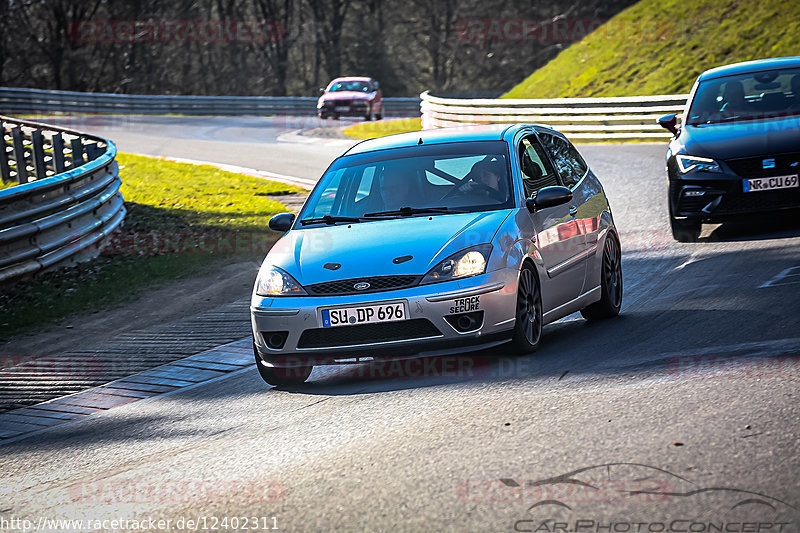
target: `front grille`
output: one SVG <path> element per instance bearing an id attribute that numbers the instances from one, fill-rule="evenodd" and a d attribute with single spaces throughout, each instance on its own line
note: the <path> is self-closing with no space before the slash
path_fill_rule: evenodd
<path id="1" fill-rule="evenodd" d="M 790 154 L 770 155 L 764 155 L 753 157 L 733 159 L 724 161 L 735 173 L 744 178 L 755 178 L 767 176 L 774 176 L 792 174 L 797 174 L 800 170 L 800 153 L 788 153 Z M 775 159 L 775 167 L 770 169 L 763 169 L 763 161 L 766 159 Z"/>
<path id="2" fill-rule="evenodd" d="M 712 212 L 715 214 L 730 214 L 763 211 L 796 207 L 800 209 L 800 188 L 796 188 L 767 191 L 733 193 L 724 195 L 720 205 Z"/>
<path id="3" fill-rule="evenodd" d="M 358 278 L 328 282 L 311 285 L 305 287 L 307 291 L 310 295 L 344 295 L 373 293 L 415 286 L 419 280 L 419 276 L 390 276 Z M 362 290 L 357 290 L 353 287 L 359 283 L 369 283 L 369 288 Z"/>
<path id="4" fill-rule="evenodd" d="M 385 323 L 310 329 L 303 332 L 297 344 L 298 349 L 351 346 L 361 345 L 373 343 L 416 339 L 441 336 L 441 332 L 427 319 L 414 319 Z"/>

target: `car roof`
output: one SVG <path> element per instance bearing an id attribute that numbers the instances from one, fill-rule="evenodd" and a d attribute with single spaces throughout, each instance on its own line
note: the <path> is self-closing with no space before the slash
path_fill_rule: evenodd
<path id="1" fill-rule="evenodd" d="M 348 81 L 371 81 L 374 79 L 370 77 L 363 77 L 355 76 L 353 77 L 339 77 L 332 80 L 331 79 L 331 83 L 335 82 Z"/>
<path id="2" fill-rule="evenodd" d="M 698 81 L 704 81 L 717 78 L 734 75 L 745 74 L 767 70 L 800 67 L 800 56 L 795 56 L 791 57 L 783 57 L 741 62 L 710 69 L 704 72 L 699 76 Z"/>
<path id="3" fill-rule="evenodd" d="M 428 129 L 419 131 L 391 135 L 372 139 L 360 142 L 347 151 L 346 155 L 362 153 L 395 148 L 412 147 L 420 144 L 420 138 L 425 145 L 459 142 L 504 140 L 510 132 L 515 132 L 525 128 L 550 129 L 545 126 L 533 124 L 493 124 L 485 125 Z"/>

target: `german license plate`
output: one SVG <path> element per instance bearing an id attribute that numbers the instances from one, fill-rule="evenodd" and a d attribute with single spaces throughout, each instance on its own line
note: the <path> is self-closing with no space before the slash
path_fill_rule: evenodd
<path id="1" fill-rule="evenodd" d="M 335 111 L 350 111 L 350 106 L 335 106 Z"/>
<path id="2" fill-rule="evenodd" d="M 396 321 L 405 320 L 407 316 L 406 302 L 398 301 L 381 304 L 353 307 L 341 307 L 325 309 L 321 310 L 322 327 L 332 327 Z"/>
<path id="3" fill-rule="evenodd" d="M 798 175 L 788 175 L 786 176 L 780 176 L 743 180 L 743 186 L 744 192 L 756 192 L 768 190 L 784 189 L 789 188 L 798 187 Z"/>

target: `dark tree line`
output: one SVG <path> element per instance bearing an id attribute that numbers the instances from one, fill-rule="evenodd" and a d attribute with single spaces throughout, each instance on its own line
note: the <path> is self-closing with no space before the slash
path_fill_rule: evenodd
<path id="1" fill-rule="evenodd" d="M 224 95 L 312 95 L 331 78 L 340 75 L 371 75 L 380 80 L 388 96 L 413 96 L 426 89 L 442 93 L 470 91 L 501 92 L 507 90 L 588 31 L 596 21 L 606 20 L 636 0 L 563 0 L 559 3 L 535 0 L 236 0 L 0 0 L 0 86 L 122 93 Z"/>

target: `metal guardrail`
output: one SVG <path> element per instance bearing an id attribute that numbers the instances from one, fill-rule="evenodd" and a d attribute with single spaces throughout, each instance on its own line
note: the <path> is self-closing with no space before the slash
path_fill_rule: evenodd
<path id="1" fill-rule="evenodd" d="M 163 95 L 136 95 L 63 91 L 0 87 L 0 112 L 7 114 L 51 113 L 55 112 L 72 113 L 149 114 L 214 115 L 238 115 L 293 114 L 315 115 L 317 97 L 242 97 Z M 384 116 L 419 116 L 420 98 L 384 98 Z"/>
<path id="2" fill-rule="evenodd" d="M 119 226 L 125 215 L 114 142 L 97 137 L 46 125 L 0 116 L 0 127 L 3 142 L 0 151 L 0 175 L 4 184 L 16 184 L 0 191 L 0 283 L 32 274 L 57 265 L 86 259 L 97 256 L 105 238 Z"/>
<path id="3" fill-rule="evenodd" d="M 434 96 L 425 91 L 421 96 L 422 129 L 482 124 L 529 122 L 546 124 L 566 134 L 571 138 L 603 140 L 642 139 L 662 140 L 670 138 L 671 134 L 658 125 L 657 119 L 665 114 L 682 112 L 689 95 L 673 95 L 618 97 L 539 99 L 459 99 Z"/>

